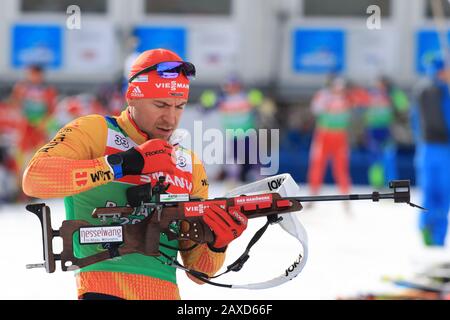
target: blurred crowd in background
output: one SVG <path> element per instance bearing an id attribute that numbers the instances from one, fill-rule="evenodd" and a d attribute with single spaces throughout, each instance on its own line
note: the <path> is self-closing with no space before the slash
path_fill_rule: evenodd
<path id="1" fill-rule="evenodd" d="M 31 65 L 25 70 L 23 79 L 15 84 L 9 94 L 0 101 L 0 111 L 1 115 L 0 126 L 0 202 L 7 202 L 23 201 L 27 199 L 21 190 L 21 179 L 24 169 L 31 158 L 37 150 L 52 139 L 59 129 L 74 119 L 89 114 L 105 114 L 119 115 L 124 106 L 124 99 L 119 86 L 114 84 L 101 86 L 95 94 L 82 93 L 68 96 L 61 95 L 56 87 L 47 83 L 45 77 L 45 69 L 39 65 Z"/>
<path id="2" fill-rule="evenodd" d="M 302 173 L 290 172 L 294 175 L 307 175 L 312 193 L 316 193 L 325 177 L 327 160 L 332 160 L 333 178 L 344 192 L 349 192 L 351 183 L 349 164 L 351 149 L 364 149 L 371 161 L 367 171 L 367 181 L 376 188 L 384 187 L 389 180 L 398 178 L 395 162 L 396 145 L 399 140 L 402 144 L 412 143 L 410 120 L 410 100 L 407 94 L 384 77 L 375 78 L 372 87 L 364 87 L 348 82 L 339 75 L 331 74 L 323 88 L 314 94 L 306 104 L 280 108 L 276 101 L 257 88 L 246 88 L 237 75 L 230 75 L 217 90 L 205 90 L 196 101 L 189 106 L 204 114 L 216 113 L 220 118 L 224 129 L 281 129 L 280 149 L 298 152 L 297 158 L 302 161 L 310 159 L 311 165 Z M 89 114 L 118 115 L 126 106 L 123 91 L 127 84 L 120 81 L 99 86 L 96 93 L 82 93 L 71 95 L 59 94 L 56 87 L 46 82 L 44 68 L 38 65 L 30 65 L 24 72 L 23 80 L 16 83 L 0 103 L 1 120 L 0 125 L 1 158 L 0 191 L 2 202 L 20 201 L 24 199 L 20 187 L 23 168 L 37 149 L 52 139 L 58 130 L 73 119 Z M 247 160 L 244 165 L 223 165 L 224 170 L 216 177 L 210 177 L 216 180 L 233 179 L 240 182 L 248 182 L 255 179 L 254 168 Z M 246 139 L 245 134 L 234 139 Z"/>

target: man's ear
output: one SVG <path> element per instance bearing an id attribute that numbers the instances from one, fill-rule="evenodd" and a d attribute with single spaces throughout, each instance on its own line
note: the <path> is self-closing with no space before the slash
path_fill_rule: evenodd
<path id="1" fill-rule="evenodd" d="M 127 103 L 127 107 L 126 107 L 130 116 L 131 116 L 133 120 L 134 119 L 135 107 L 133 105 L 133 100 L 131 99 L 126 99 Z"/>

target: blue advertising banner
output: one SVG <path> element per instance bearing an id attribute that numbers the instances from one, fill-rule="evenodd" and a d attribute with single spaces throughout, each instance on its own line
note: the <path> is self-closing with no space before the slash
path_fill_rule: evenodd
<path id="1" fill-rule="evenodd" d="M 337 29 L 308 29 L 300 28 L 293 31 L 293 44 L 292 65 L 294 72 L 301 73 L 314 73 L 319 74 L 324 73 L 345 71 L 345 31 Z"/>
<path id="2" fill-rule="evenodd" d="M 15 24 L 11 30 L 11 51 L 11 64 L 13 68 L 22 68 L 32 64 L 38 64 L 47 68 L 56 69 L 60 68 L 62 64 L 62 27 L 58 25 L 43 25 L 21 24 Z"/>
<path id="3" fill-rule="evenodd" d="M 426 71 L 427 65 L 432 58 L 437 57 L 443 57 L 439 39 L 438 34 L 435 30 L 419 30 L 416 35 L 416 72 L 423 75 Z M 447 37 L 446 41 L 450 42 L 450 32 L 447 32 L 446 37 Z"/>
<path id="4" fill-rule="evenodd" d="M 134 35 L 139 39 L 139 43 L 137 51 L 141 52 L 146 50 L 158 48 L 162 48 L 171 50 L 177 53 L 182 59 L 186 59 L 186 29 L 182 27 L 149 26 L 137 26 L 134 31 Z"/>

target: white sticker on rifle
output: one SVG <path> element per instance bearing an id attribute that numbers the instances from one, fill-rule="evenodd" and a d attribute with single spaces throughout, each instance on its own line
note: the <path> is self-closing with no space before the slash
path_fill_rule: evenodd
<path id="1" fill-rule="evenodd" d="M 189 194 L 161 194 L 160 197 L 160 202 L 172 202 L 185 201 L 189 201 Z"/>
<path id="2" fill-rule="evenodd" d="M 123 242 L 123 231 L 122 226 L 103 226 L 101 227 L 90 227 L 80 228 L 79 233 L 80 244 L 94 244 L 98 243 L 119 242 Z"/>
<path id="3" fill-rule="evenodd" d="M 272 194 L 265 194 L 265 195 L 245 196 L 238 197 L 234 199 L 235 201 L 235 205 L 254 204 L 265 202 L 272 202 Z"/>

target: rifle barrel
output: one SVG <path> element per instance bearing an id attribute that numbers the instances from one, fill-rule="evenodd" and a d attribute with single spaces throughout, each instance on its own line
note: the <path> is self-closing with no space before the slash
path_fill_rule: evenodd
<path id="1" fill-rule="evenodd" d="M 394 193 L 387 193 L 381 194 L 375 192 L 371 194 L 359 194 L 339 195 L 335 195 L 313 196 L 290 197 L 286 199 L 292 200 L 296 200 L 302 202 L 330 201 L 336 201 L 359 200 L 371 200 L 376 201 L 379 199 L 394 199 L 395 197 Z"/>

